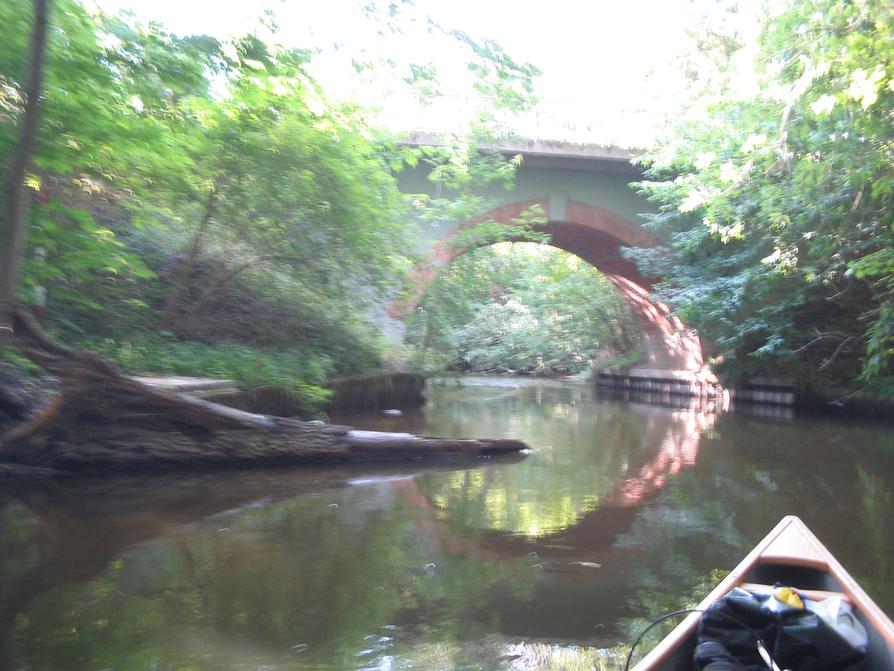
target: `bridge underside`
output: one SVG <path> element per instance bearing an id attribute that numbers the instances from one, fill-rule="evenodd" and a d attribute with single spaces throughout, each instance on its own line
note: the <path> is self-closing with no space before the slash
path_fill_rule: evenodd
<path id="1" fill-rule="evenodd" d="M 642 365 L 648 368 L 662 370 L 700 371 L 703 366 L 702 350 L 697 334 L 684 326 L 680 320 L 671 314 L 667 306 L 650 298 L 648 288 L 651 284 L 641 275 L 635 263 L 621 255 L 621 248 L 625 246 L 621 240 L 605 232 L 583 225 L 570 222 L 550 222 L 543 230 L 551 236 L 550 245 L 576 255 L 601 271 L 619 291 L 631 309 L 642 331 L 644 358 Z"/>
<path id="2" fill-rule="evenodd" d="M 636 224 L 598 206 L 568 201 L 550 211 L 550 200 L 536 200 L 505 205 L 462 225 L 434 246 L 426 259 L 414 269 L 409 297 L 391 305 L 390 314 L 401 319 L 414 310 L 428 286 L 442 268 L 467 250 L 451 243 L 457 232 L 486 221 L 511 225 L 534 206 L 541 207 L 549 222 L 540 229 L 550 236 L 550 245 L 576 255 L 601 271 L 619 291 L 635 315 L 643 335 L 643 359 L 634 371 L 625 372 L 643 378 L 681 380 L 682 387 L 715 382 L 704 366 L 702 347 L 697 333 L 683 324 L 663 303 L 650 298 L 651 281 L 641 274 L 635 263 L 624 257 L 621 251 L 623 247 L 652 247 L 658 241 Z"/>

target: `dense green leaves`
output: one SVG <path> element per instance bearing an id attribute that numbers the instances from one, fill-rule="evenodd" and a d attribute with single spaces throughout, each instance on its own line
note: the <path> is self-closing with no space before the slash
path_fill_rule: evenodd
<path id="1" fill-rule="evenodd" d="M 592 363 L 635 352 L 638 346 L 637 328 L 628 307 L 603 275 L 578 258 L 553 248 L 531 243 L 500 243 L 489 247 L 478 248 L 459 258 L 435 280 L 410 323 L 408 340 L 415 345 L 421 365 L 483 370 L 505 368 L 545 374 L 582 372 Z"/>
<path id="2" fill-rule="evenodd" d="M 328 374 L 377 365 L 381 339 L 364 316 L 407 267 L 400 241 L 409 223 L 402 217 L 403 203 L 381 144 L 356 108 L 331 105 L 305 71 L 306 53 L 269 45 L 252 35 L 225 44 L 206 36 L 178 37 L 158 25 L 92 12 L 72 0 L 57 2 L 51 27 L 42 120 L 33 173 L 25 180 L 33 197 L 22 299 L 41 308 L 66 339 L 98 345 L 131 370 L 202 374 L 202 368 L 249 383 L 319 384 Z M 0 49 L 0 157 L 11 153 L 22 104 L 21 83 L 30 14 L 21 3 L 2 3 L 0 17 L 12 34 Z M 257 350 L 251 372 L 237 362 L 253 360 L 245 347 L 280 347 L 281 355 Z M 209 344 L 220 348 L 222 365 L 213 366 L 206 355 Z"/>
<path id="3" fill-rule="evenodd" d="M 819 373 L 839 381 L 872 380 L 890 373 L 894 341 L 892 325 L 894 218 L 890 205 L 894 190 L 894 161 L 892 157 L 894 90 L 894 19 L 887 4 L 873 0 L 848 3 L 826 0 L 789 3 L 764 24 L 760 40 L 760 87 L 754 96 L 733 96 L 731 88 L 720 102 L 703 95 L 670 139 L 647 156 L 648 179 L 640 188 L 662 206 L 650 224 L 668 240 L 672 254 L 649 253 L 640 259 L 644 268 L 667 278 L 660 291 L 686 319 L 716 341 L 728 364 L 742 372 L 793 372 L 809 378 Z"/>
<path id="4" fill-rule="evenodd" d="M 225 42 L 208 36 L 177 36 L 157 24 L 141 25 L 131 16 L 109 16 L 71 0 L 58 0 L 50 29 L 42 121 L 32 174 L 25 179 L 32 199 L 22 298 L 35 307 L 63 339 L 99 348 L 128 371 L 226 376 L 247 384 L 317 385 L 330 375 L 375 367 L 385 351 L 382 337 L 368 316 L 387 304 L 412 264 L 405 239 L 414 219 L 432 227 L 467 220 L 493 207 L 480 189 L 497 183 L 509 188 L 520 159 L 478 149 L 482 140 L 500 132 L 506 115 L 532 102 L 534 67 L 515 61 L 497 45 L 429 22 L 430 30 L 463 49 L 476 88 L 499 115 L 483 111 L 466 138 L 438 148 L 403 148 L 367 126 L 363 111 L 350 104 L 334 104 L 307 72 L 308 52 L 275 44 L 275 26 L 265 40 L 253 34 Z M 23 105 L 23 72 L 31 15 L 21 3 L 1 3 L 0 18 L 11 34 L 0 48 L 0 158 L 10 155 Z M 471 246 L 530 236 L 543 213 L 531 212 L 507 229 L 485 221 L 460 242 Z M 408 198 L 398 193 L 394 176 L 405 166 L 423 163 L 430 168 L 430 188 Z M 415 64 L 407 81 L 425 96 L 438 95 L 437 70 Z M 396 7 L 389 8 L 387 24 L 402 19 Z M 301 392 L 311 403 L 317 391 L 310 387 Z M 373 5 L 367 10 L 375 21 L 382 17 Z"/>

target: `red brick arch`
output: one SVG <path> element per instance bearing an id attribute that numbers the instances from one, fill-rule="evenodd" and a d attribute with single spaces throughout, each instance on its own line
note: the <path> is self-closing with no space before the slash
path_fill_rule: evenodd
<path id="1" fill-rule="evenodd" d="M 576 255 L 603 272 L 619 291 L 630 306 L 642 330 L 645 360 L 641 364 L 653 369 L 696 372 L 703 368 L 703 354 L 698 336 L 673 315 L 665 304 L 650 298 L 651 281 L 640 273 L 635 264 L 622 256 L 621 247 L 651 247 L 658 243 L 657 239 L 634 222 L 596 205 L 572 201 L 567 202 L 563 219 L 555 220 L 550 217 L 548 200 L 530 200 L 504 205 L 462 224 L 435 244 L 425 259 L 418 264 L 411 273 L 408 295 L 390 306 L 389 313 L 395 318 L 404 318 L 414 311 L 428 287 L 440 271 L 469 248 L 455 244 L 455 237 L 462 231 L 480 223 L 491 221 L 510 226 L 534 206 L 541 207 L 549 223 L 539 228 L 550 235 L 550 245 Z"/>

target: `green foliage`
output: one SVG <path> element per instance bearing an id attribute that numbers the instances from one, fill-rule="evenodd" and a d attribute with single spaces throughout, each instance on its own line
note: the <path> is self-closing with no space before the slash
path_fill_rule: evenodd
<path id="1" fill-rule="evenodd" d="M 499 44 L 492 40 L 486 39 L 480 42 L 475 40 L 463 31 L 454 30 L 450 33 L 457 39 L 469 46 L 479 59 L 468 64 L 468 69 L 476 78 L 474 86 L 476 91 L 492 100 L 493 104 L 490 109 L 494 111 L 509 110 L 514 113 L 530 109 L 536 101 L 533 86 L 533 79 L 540 74 L 539 68 L 529 63 L 520 63 L 511 58 Z M 492 120 L 494 116 L 486 116 L 485 120 Z"/>
<path id="2" fill-rule="evenodd" d="M 443 68 L 452 70 L 454 64 L 464 64 L 469 75 L 468 90 L 460 92 L 465 108 L 462 113 L 473 118 L 474 131 L 462 135 L 499 137 L 509 134 L 507 122 L 520 112 L 530 111 L 537 100 L 534 94 L 534 81 L 541 73 L 535 65 L 514 59 L 495 40 L 475 36 L 466 31 L 442 23 L 412 2 L 380 2 L 373 0 L 364 4 L 363 12 L 378 25 L 377 35 L 385 41 L 399 35 L 425 41 L 431 48 L 423 53 L 412 53 L 404 57 L 395 57 L 393 49 L 387 49 L 389 55 L 354 63 L 357 72 L 375 68 L 393 71 L 393 81 L 405 83 L 423 106 L 435 105 L 439 98 L 458 95 L 454 84 L 445 85 L 440 82 L 437 55 L 450 54 L 446 62 L 442 58 Z M 412 59 L 419 56 L 434 57 L 435 61 L 416 63 Z"/>
<path id="3" fill-rule="evenodd" d="M 246 385 L 281 384 L 302 391 L 312 403 L 325 376 L 374 369 L 382 360 L 383 340 L 366 315 L 385 302 L 411 266 L 405 241 L 410 224 L 408 201 L 425 224 L 436 226 L 477 217 L 494 205 L 479 192 L 492 183 L 510 187 L 520 158 L 480 149 L 485 139 L 500 133 L 500 118 L 531 103 L 535 67 L 514 61 L 498 44 L 430 23 L 432 30 L 465 49 L 477 89 L 497 115 L 484 111 L 467 138 L 439 148 L 402 149 L 367 126 L 362 110 L 347 104 L 333 104 L 306 70 L 309 53 L 274 44 L 251 34 L 224 42 L 208 36 L 177 36 L 158 24 L 142 25 L 131 15 L 110 16 L 71 0 L 57 0 L 51 20 L 39 139 L 27 184 L 33 197 L 21 299 L 44 311 L 46 328 L 66 342 L 96 346 L 129 371 L 230 377 Z M 0 47 L 0 158 L 11 154 L 22 104 L 21 82 L 31 18 L 26 4 L 2 3 L 0 18 L 11 34 Z M 506 239 L 534 239 L 543 214 L 531 211 L 507 228 L 488 221 L 469 231 L 468 247 Z M 404 199 L 393 176 L 407 163 L 430 166 L 431 192 Z M 415 64 L 406 80 L 426 98 L 440 94 L 435 67 Z M 399 30 L 400 12 L 392 6 L 385 21 Z"/>
<path id="4" fill-rule="evenodd" d="M 242 70 L 234 80 L 230 98 L 207 115 L 204 130 L 207 143 L 193 159 L 205 178 L 191 196 L 201 207 L 192 213 L 195 227 L 207 213 L 215 251 L 235 250 L 242 263 L 276 261 L 279 269 L 290 272 L 297 281 L 326 297 L 343 298 L 359 286 L 384 287 L 402 260 L 394 251 L 402 231 L 399 196 L 394 182 L 355 109 L 328 108 L 317 87 L 301 69 L 301 55 L 293 52 L 265 52 L 255 55 L 265 61 L 243 58 Z M 188 218 L 190 212 L 177 209 L 176 193 L 171 212 Z"/>
<path id="5" fill-rule="evenodd" d="M 440 146 L 403 147 L 395 158 L 404 164 L 414 167 L 421 164 L 428 169 L 428 180 L 431 185 L 429 192 L 408 195 L 407 200 L 411 203 L 413 216 L 428 227 L 453 226 L 458 222 L 466 222 L 483 214 L 495 206 L 496 201 L 482 194 L 489 187 L 497 187 L 507 191 L 513 188 L 516 169 L 521 163 L 521 155 L 506 158 L 499 152 L 480 148 L 487 137 L 479 134 L 480 128 L 471 129 L 469 137 L 453 139 Z"/>
<path id="6" fill-rule="evenodd" d="M 496 222 L 488 219 L 460 229 L 449 241 L 449 247 L 452 253 L 460 254 L 475 248 L 508 241 L 549 243 L 549 235 L 539 232 L 538 227 L 545 225 L 547 221 L 543 208 L 539 205 L 532 205 L 508 224 Z"/>
<path id="7" fill-rule="evenodd" d="M 522 155 L 507 155 L 493 147 L 509 135 L 505 122 L 518 113 L 529 110 L 536 102 L 533 81 L 540 73 L 534 65 L 513 60 L 493 39 L 477 40 L 464 31 L 446 28 L 427 16 L 428 33 L 447 36 L 465 46 L 471 54 L 466 66 L 474 78 L 473 85 L 479 104 L 467 126 L 455 135 L 440 137 L 437 146 L 392 148 L 391 165 L 396 171 L 421 165 L 427 168 L 430 187 L 426 192 L 406 196 L 415 219 L 432 228 L 449 227 L 475 220 L 476 226 L 463 231 L 472 244 L 489 244 L 503 240 L 526 239 L 544 242 L 545 238 L 535 232 L 535 227 L 545 222 L 542 212 L 533 210 L 519 218 L 511 227 L 501 226 L 494 222 L 477 220 L 497 205 L 498 200 L 483 194 L 489 189 L 511 190 L 514 186 L 515 174 L 522 161 Z M 437 70 L 432 66 L 415 66 L 411 64 L 411 76 L 404 80 L 414 87 L 419 97 L 428 103 L 440 94 Z M 454 244 L 461 245 L 464 241 L 457 239 Z"/>
<path id="8" fill-rule="evenodd" d="M 25 296 L 37 298 L 38 287 L 53 287 L 53 300 L 68 306 L 69 313 L 82 312 L 90 314 L 123 298 L 120 283 L 153 280 L 154 275 L 139 254 L 127 248 L 114 231 L 101 225 L 89 211 L 67 205 L 58 199 L 34 209 L 30 231 L 31 256 L 25 262 Z"/>
<path id="9" fill-rule="evenodd" d="M 491 369 L 500 367 L 545 373 L 583 371 L 596 360 L 628 352 L 637 346 L 637 328 L 627 306 L 605 277 L 576 257 L 549 247 L 527 243 L 501 243 L 490 247 L 476 248 L 458 259 L 435 280 L 409 325 L 408 339 L 417 349 L 417 355 L 425 366 L 454 368 Z"/>
<path id="10" fill-rule="evenodd" d="M 210 345 L 198 342 L 182 342 L 168 338 L 144 336 L 141 340 L 117 341 L 110 339 L 90 343 L 91 347 L 115 361 L 124 372 L 131 374 L 175 375 L 231 379 L 244 388 L 273 385 L 290 391 L 310 414 L 328 399 L 329 391 L 322 386 L 334 368 L 332 361 L 325 353 L 316 353 L 295 349 L 266 349 L 233 343 Z"/>
<path id="11" fill-rule="evenodd" d="M 89 13 L 78 3 L 64 0 L 54 3 L 41 117 L 42 125 L 34 160 L 38 171 L 28 182 L 35 191 L 22 297 L 29 302 L 36 291 L 44 291 L 67 307 L 67 318 L 83 315 L 90 321 L 100 304 L 127 318 L 131 304 L 123 303 L 122 292 L 151 277 L 139 252 L 119 238 L 130 227 L 128 212 L 152 212 L 158 197 L 195 172 L 187 148 L 196 141 L 196 110 L 210 102 L 210 80 L 221 72 L 214 53 L 215 41 L 201 38 L 177 38 L 156 25 L 142 27 L 123 19 Z M 6 42 L 0 52 L 0 71 L 12 74 L 21 71 L 28 16 L 24 6 L 2 5 L 0 17 L 8 25 L 22 26 L 16 42 Z M 14 126 L 0 127 L 0 154 L 7 154 L 14 140 Z M 146 222 L 146 216 L 133 218 L 134 227 Z"/>
<path id="12" fill-rule="evenodd" d="M 649 224 L 669 241 L 670 255 L 660 250 L 638 255 L 643 270 L 666 278 L 659 291 L 687 321 L 715 340 L 729 367 L 741 374 L 782 369 L 809 377 L 821 374 L 852 383 L 859 374 L 865 382 L 890 370 L 894 343 L 894 256 L 894 225 L 891 139 L 894 135 L 894 67 L 891 44 L 894 20 L 886 3 L 874 1 L 855 3 L 815 0 L 789 3 L 764 25 L 760 40 L 760 88 L 754 96 L 735 97 L 731 86 L 722 99 L 701 97 L 670 139 L 646 156 L 648 180 L 639 187 L 661 207 Z"/>
<path id="13" fill-rule="evenodd" d="M 49 327 L 68 342 L 94 343 L 110 337 L 115 344 L 101 347 L 130 370 L 228 376 L 246 384 L 306 385 L 310 399 L 326 375 L 377 366 L 382 339 L 364 317 L 408 267 L 400 244 L 408 224 L 383 146 L 354 107 L 331 105 L 305 71 L 306 53 L 265 44 L 253 35 L 225 43 L 206 36 L 178 37 L 156 24 L 140 25 L 131 17 L 91 12 L 72 0 L 54 3 L 35 173 L 26 180 L 34 195 L 21 298 L 46 310 Z M 22 71 L 31 14 L 22 3 L 2 3 L 0 19 L 15 34 L 0 47 L 0 157 L 12 151 L 21 99 L 18 75 Z M 222 360 L 216 365 L 211 354 L 218 349 Z"/>

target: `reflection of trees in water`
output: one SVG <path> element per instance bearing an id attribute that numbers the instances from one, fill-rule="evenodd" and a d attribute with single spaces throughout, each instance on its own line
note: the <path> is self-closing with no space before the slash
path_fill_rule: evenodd
<path id="1" fill-rule="evenodd" d="M 850 423 L 805 420 L 783 423 L 732 416 L 719 416 L 713 430 L 703 437 L 697 470 L 682 473 L 670 494 L 643 511 L 621 543 L 634 546 L 645 544 L 661 550 L 656 556 L 644 555 L 631 579 L 630 610 L 643 618 L 632 629 L 666 612 L 697 602 L 713 586 L 712 576 L 730 569 L 786 514 L 799 514 L 880 605 L 889 612 L 894 608 L 894 458 L 884 427 L 864 427 Z"/>
<path id="2" fill-rule="evenodd" d="M 390 497 L 334 510 L 314 501 L 352 479 L 350 471 L 319 470 L 284 474 L 222 474 L 161 482 L 155 478 L 29 485 L 12 494 L 32 519 L 27 538 L 18 538 L 19 549 L 28 548 L 33 560 L 16 572 L 5 571 L 2 602 L 5 632 L 11 632 L 17 613 L 29 612 L 29 626 L 19 633 L 33 663 L 36 649 L 49 667 L 65 656 L 78 668 L 87 636 L 91 659 L 113 664 L 121 659 L 121 640 L 147 656 L 139 664 L 153 661 L 144 644 L 146 637 L 164 640 L 189 659 L 208 655 L 247 660 L 267 658 L 300 643 L 295 632 L 330 649 L 354 650 L 367 635 L 370 622 L 392 623 L 414 642 L 436 630 L 438 638 L 450 641 L 500 629 L 499 613 L 487 604 L 494 584 L 504 584 L 518 601 L 531 602 L 538 577 L 526 553 L 543 550 L 536 540 L 462 525 L 452 531 L 412 476 L 392 480 L 378 488 L 377 498 L 396 491 L 412 515 L 396 514 Z M 625 451 L 610 464 L 619 472 L 622 460 L 631 459 L 627 478 L 613 488 L 603 484 L 608 503 L 574 518 L 579 524 L 544 537 L 545 541 L 579 543 L 589 560 L 599 545 L 608 551 L 611 539 L 593 533 L 629 527 L 633 490 L 645 501 L 694 455 L 691 444 L 681 437 L 691 426 L 685 422 L 656 441 L 663 422 L 653 419 L 642 434 L 642 440 L 657 447 Z M 241 525 L 229 535 L 210 524 L 191 529 L 193 522 L 236 509 L 242 512 L 222 517 L 220 525 Z M 505 470 L 498 466 L 460 474 L 471 479 Z M 125 550 L 152 538 L 162 539 L 130 556 Z M 264 539 L 245 539 L 245 530 L 264 529 Z M 319 559 L 308 559 L 307 543 L 321 547 Z M 60 631 L 78 629 L 78 636 L 60 636 Z M 424 569 L 437 556 L 437 569 Z M 563 418 L 577 412 L 568 404 Z M 555 415 L 558 409 L 546 405 L 546 412 Z M 437 477 L 456 482 L 455 474 Z M 558 547 L 554 553 L 574 556 Z M 574 540 L 575 527 L 584 539 Z"/>
<path id="3" fill-rule="evenodd" d="M 437 473 L 328 469 L 186 477 L 32 483 L 7 487 L 0 509 L 0 613 L 6 668 L 13 668 L 14 641 L 30 668 L 144 667 L 153 662 L 229 667 L 280 664 L 283 668 L 342 663 L 348 669 L 391 654 L 400 659 L 425 659 L 444 650 L 447 659 L 466 660 L 484 632 L 502 632 L 487 654 L 521 654 L 520 660 L 543 660 L 562 646 L 513 648 L 506 637 L 558 637 L 608 646 L 625 637 L 618 618 L 651 617 L 689 602 L 705 591 L 712 570 L 731 567 L 785 512 L 799 513 L 888 611 L 894 606 L 892 460 L 884 432 L 827 424 L 788 425 L 624 406 L 590 406 L 585 398 L 547 390 L 525 391 L 534 406 L 527 415 L 510 397 L 498 401 L 514 414 L 512 429 L 534 436 L 539 452 L 520 464 Z M 459 433 L 480 432 L 479 420 L 500 428 L 499 415 L 464 402 L 471 419 L 455 416 L 448 404 L 443 422 Z M 510 513 L 526 497 L 533 502 L 522 519 Z M 540 529 L 537 535 L 524 535 L 532 522 Z M 575 561 L 604 564 L 602 568 L 574 565 Z"/>
<path id="4" fill-rule="evenodd" d="M 559 556 L 592 560 L 595 551 L 611 554 L 616 537 L 628 530 L 640 507 L 657 497 L 673 477 L 696 462 L 700 435 L 713 424 L 713 416 L 681 411 L 648 414 L 640 439 L 640 444 L 624 474 L 609 488 L 603 480 L 602 491 L 594 495 L 588 465 L 572 463 L 572 467 L 591 486 L 578 489 L 582 504 L 565 506 L 579 512 L 559 526 L 554 511 L 563 509 L 561 504 L 534 508 L 531 512 L 543 517 L 526 520 L 525 527 L 487 528 L 495 520 L 511 520 L 513 515 L 496 508 L 516 505 L 518 496 L 531 496 L 539 501 L 548 500 L 551 492 L 560 497 L 567 497 L 563 481 L 551 478 L 537 478 L 541 471 L 523 485 L 510 479 L 521 472 L 527 464 L 512 470 L 493 472 L 488 469 L 458 474 L 436 487 L 425 488 L 417 479 L 392 484 L 415 509 L 414 519 L 421 529 L 440 537 L 444 551 L 486 559 L 517 557 L 536 551 L 539 556 Z M 538 487 L 544 495 L 530 494 L 531 487 Z M 475 534 L 468 533 L 470 525 L 481 530 Z M 524 533 L 531 528 L 545 531 L 534 534 Z M 613 453 L 602 449 L 601 454 Z"/>
<path id="5" fill-rule="evenodd" d="M 476 566 L 457 561 L 438 573 L 424 567 L 433 560 L 432 549 L 396 509 L 391 488 L 386 484 L 346 487 L 351 480 L 379 478 L 383 473 L 342 469 L 276 474 L 221 474 L 169 481 L 129 479 L 107 482 L 30 483 L 13 496 L 27 511 L 6 509 L 15 519 L 28 519 L 27 535 L 0 528 L 4 556 L 31 556 L 22 566 L 11 567 L 4 561 L 0 599 L 0 625 L 3 629 L 3 671 L 21 666 L 14 661 L 15 641 L 26 651 L 29 668 L 146 667 L 161 660 L 193 663 L 204 657 L 226 666 L 297 655 L 324 663 L 335 649 L 352 656 L 368 635 L 383 638 L 414 635 L 415 628 L 446 628 L 448 638 L 477 625 L 471 617 L 489 583 L 513 579 L 514 568 Z M 369 630 L 372 623 L 401 625 L 399 634 Z M 391 468 L 388 477 L 414 477 L 419 472 L 397 473 Z M 28 614 L 12 639 L 18 614 Z M 307 649 L 289 650 L 308 641 L 315 643 Z M 434 622 L 446 612 L 454 613 L 444 621 Z"/>
<path id="6" fill-rule="evenodd" d="M 600 647 L 612 646 L 623 633 L 616 628 L 616 621 L 631 611 L 626 599 L 636 590 L 631 569 L 644 559 L 641 555 L 648 544 L 632 545 L 618 542 L 630 533 L 643 511 L 669 491 L 677 480 L 696 464 L 701 434 L 712 426 L 714 417 L 686 412 L 625 407 L 618 410 L 637 419 L 632 433 L 582 431 L 580 446 L 562 445 L 564 456 L 570 450 L 579 452 L 567 464 L 556 460 L 537 469 L 536 456 L 517 467 L 456 474 L 444 479 L 423 478 L 391 484 L 411 507 L 411 514 L 420 534 L 437 539 L 444 554 L 470 559 L 484 565 L 494 562 L 526 563 L 537 571 L 533 599 L 501 599 L 503 633 L 552 637 L 572 636 Z M 513 506 L 513 496 L 529 496 L 543 506 L 537 509 L 543 517 L 532 522 L 545 531 L 536 535 L 517 533 L 511 516 L 487 508 L 497 502 L 502 506 Z M 590 484 L 571 491 L 584 502 L 573 517 L 560 527 L 549 505 L 549 495 L 567 496 L 568 479 Z M 491 520 L 509 520 L 507 527 L 491 526 Z M 551 646 L 524 654 L 550 654 Z"/>
<path id="7" fill-rule="evenodd" d="M 894 489 L 889 477 L 887 481 L 880 474 L 868 472 L 862 465 L 856 465 L 860 497 L 860 508 L 859 526 L 861 533 L 862 551 L 872 562 L 875 569 L 863 586 L 878 597 L 883 597 L 886 602 L 894 604 L 894 561 L 891 548 L 894 547 Z"/>

